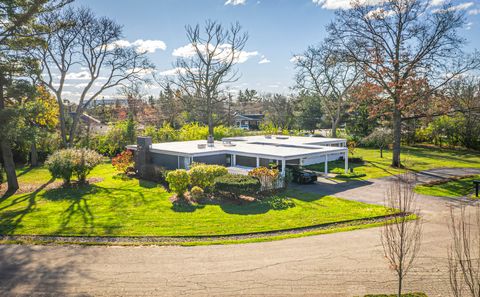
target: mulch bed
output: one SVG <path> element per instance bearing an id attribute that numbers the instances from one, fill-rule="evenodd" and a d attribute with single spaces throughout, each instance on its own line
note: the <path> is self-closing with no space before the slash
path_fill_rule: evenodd
<path id="1" fill-rule="evenodd" d="M 33 192 L 41 190 L 49 190 L 61 188 L 64 182 L 60 180 L 49 182 L 43 184 L 35 183 L 24 184 L 20 184 L 20 188 L 13 194 L 24 194 Z M 94 184 L 100 182 L 104 180 L 103 178 L 94 177 L 87 179 L 87 184 Z M 0 196 L 4 195 L 7 190 L 7 184 L 1 184 L 0 192 Z M 73 188 L 81 186 L 81 185 L 72 180 L 70 187 Z"/>
<path id="2" fill-rule="evenodd" d="M 129 236 L 121 237 L 99 236 L 52 236 L 30 235 L 0 235 L 0 241 L 9 241 L 19 243 L 52 244 L 78 244 L 101 245 L 130 245 L 135 244 L 144 245 L 172 245 L 191 242 L 212 242 L 230 240 L 242 240 L 256 238 L 265 238 L 291 234 L 299 234 L 312 231 L 325 230 L 329 229 L 382 222 L 389 219 L 400 216 L 406 216 L 406 214 L 393 214 L 395 215 L 381 216 L 365 219 L 345 221 L 340 223 L 330 223 L 284 230 L 261 232 L 245 234 L 239 234 L 212 236 Z"/>

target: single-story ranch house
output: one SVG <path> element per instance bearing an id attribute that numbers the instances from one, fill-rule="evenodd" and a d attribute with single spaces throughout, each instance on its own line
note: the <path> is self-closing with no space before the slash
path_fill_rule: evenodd
<path id="1" fill-rule="evenodd" d="M 348 171 L 348 150 L 345 139 L 287 136 L 273 136 L 257 136 L 225 138 L 221 141 L 213 141 L 209 142 L 205 140 L 158 143 L 152 144 L 151 137 L 138 137 L 136 145 L 130 145 L 126 148 L 135 151 L 136 161 L 136 168 L 141 171 L 146 165 L 162 167 L 170 170 L 175 169 L 188 169 L 193 162 L 200 163 L 222 165 L 228 167 L 230 172 L 241 174 L 245 174 L 254 167 L 267 166 L 272 163 L 277 163 L 281 169 L 282 175 L 285 174 L 285 165 L 308 165 L 326 162 L 325 173 L 328 173 L 328 161 L 338 160 L 343 157 L 345 164 L 345 171 Z"/>

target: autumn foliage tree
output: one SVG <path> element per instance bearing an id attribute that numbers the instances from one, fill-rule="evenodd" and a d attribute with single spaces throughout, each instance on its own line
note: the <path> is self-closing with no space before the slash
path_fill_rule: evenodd
<path id="1" fill-rule="evenodd" d="M 393 136 L 393 153 L 392 166 L 400 167 L 402 121 L 409 116 L 411 109 L 419 105 L 424 105 L 423 100 L 427 100 L 451 80 L 477 67 L 480 61 L 477 54 L 469 56 L 462 51 L 466 41 L 456 33 L 466 24 L 465 13 L 455 8 L 449 0 L 441 6 L 433 6 L 429 0 L 392 0 L 368 2 L 357 0 L 352 0 L 350 9 L 337 11 L 335 19 L 328 28 L 329 42 L 339 48 L 347 59 L 356 63 L 363 71 L 369 85 L 377 91 L 371 113 L 382 112 L 392 120 Z"/>

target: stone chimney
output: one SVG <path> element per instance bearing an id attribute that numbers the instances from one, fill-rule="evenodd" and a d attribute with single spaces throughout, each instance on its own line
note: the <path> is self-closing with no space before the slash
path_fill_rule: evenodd
<path id="1" fill-rule="evenodd" d="M 150 156 L 149 151 L 150 147 L 152 144 L 152 138 L 150 137 L 137 137 L 137 146 L 135 167 L 140 177 L 145 178 L 148 173 L 146 172 L 147 167 L 150 163 Z"/>
<path id="2" fill-rule="evenodd" d="M 207 146 L 210 147 L 214 147 L 214 137 L 211 135 L 209 135 L 207 141 Z"/>

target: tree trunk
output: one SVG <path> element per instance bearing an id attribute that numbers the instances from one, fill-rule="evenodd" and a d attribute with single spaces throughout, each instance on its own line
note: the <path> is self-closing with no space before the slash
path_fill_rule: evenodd
<path id="1" fill-rule="evenodd" d="M 208 116 L 208 128 L 209 136 L 214 136 L 214 130 L 213 115 L 211 111 L 209 111 Z"/>
<path id="2" fill-rule="evenodd" d="M 398 291 L 398 297 L 402 297 L 402 289 L 403 281 L 403 277 L 399 276 Z"/>
<path id="3" fill-rule="evenodd" d="M 332 119 L 332 126 L 331 130 L 332 130 L 331 132 L 332 136 L 330 137 L 335 138 L 337 137 L 337 121 L 334 119 Z"/>
<path id="4" fill-rule="evenodd" d="M 32 167 L 37 167 L 38 165 L 38 154 L 36 146 L 36 141 L 34 140 L 31 145 L 30 162 Z"/>
<path id="5" fill-rule="evenodd" d="M 383 158 L 383 147 L 380 147 L 380 157 Z"/>
<path id="6" fill-rule="evenodd" d="M 8 140 L 2 138 L 0 141 L 0 147 L 2 155 L 4 168 L 7 176 L 8 192 L 15 192 L 19 187 L 17 178 L 15 170 L 15 164 L 13 159 L 13 155 L 10 144 Z M 0 110 L 3 110 L 5 107 L 4 98 L 4 94 L 3 77 L 0 77 Z"/>
<path id="7" fill-rule="evenodd" d="M 397 167 L 397 168 L 401 167 L 400 157 L 401 151 L 401 114 L 396 105 L 395 104 L 393 115 L 393 150 L 392 167 Z"/>

